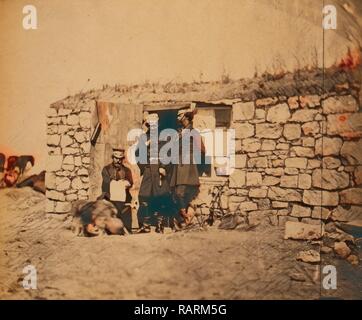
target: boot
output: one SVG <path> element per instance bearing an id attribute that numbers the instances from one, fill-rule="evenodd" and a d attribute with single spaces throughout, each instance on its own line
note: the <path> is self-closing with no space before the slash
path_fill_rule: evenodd
<path id="1" fill-rule="evenodd" d="M 181 231 L 182 229 L 182 228 L 179 222 L 178 222 L 176 218 L 173 218 L 172 225 L 173 223 L 172 227 L 172 230 L 175 232 Z"/>
<path id="2" fill-rule="evenodd" d="M 150 233 L 151 231 L 151 225 L 147 222 L 149 221 L 149 217 L 146 217 L 138 230 L 137 229 L 137 233 Z"/>

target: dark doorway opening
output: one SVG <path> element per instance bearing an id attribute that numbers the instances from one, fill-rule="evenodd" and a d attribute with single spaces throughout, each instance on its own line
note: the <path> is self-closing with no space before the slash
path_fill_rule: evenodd
<path id="1" fill-rule="evenodd" d="M 172 110 L 160 110 L 155 112 L 158 114 L 159 120 L 158 124 L 159 128 L 159 132 L 160 132 L 165 129 L 172 129 L 176 130 L 178 129 L 180 125 L 177 120 L 177 115 L 178 111 L 179 110 L 176 109 Z"/>

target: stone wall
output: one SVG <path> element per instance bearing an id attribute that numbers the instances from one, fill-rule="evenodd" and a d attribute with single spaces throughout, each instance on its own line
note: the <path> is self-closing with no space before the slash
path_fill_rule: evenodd
<path id="1" fill-rule="evenodd" d="M 259 99 L 251 102 L 233 104 L 233 125 L 236 131 L 236 169 L 230 177 L 224 206 L 233 211 L 249 212 L 250 216 L 267 216 L 273 224 L 284 224 L 287 220 L 318 224 L 330 218 L 343 221 L 362 216 L 362 175 L 362 113 L 359 113 L 359 101 L 350 94 L 339 95 L 334 92 L 321 97 L 317 95 Z"/>
<path id="2" fill-rule="evenodd" d="M 52 213 L 64 213 L 69 212 L 72 201 L 80 199 L 88 199 L 89 179 L 90 153 L 91 143 L 90 145 L 91 126 L 92 128 L 91 117 L 92 113 L 95 107 L 95 101 L 89 101 L 86 103 L 79 103 L 69 104 L 57 103 L 52 105 L 49 109 L 47 116 L 47 138 L 48 158 L 46 172 L 46 185 L 47 189 L 46 194 L 47 199 L 46 206 L 46 211 Z"/>
<path id="3" fill-rule="evenodd" d="M 210 102 L 215 101 L 212 97 L 232 99 L 232 126 L 236 131 L 236 169 L 227 181 L 227 186 L 222 197 L 222 206 L 233 212 L 237 210 L 256 217 L 267 217 L 274 225 L 283 224 L 288 220 L 319 224 L 321 220 L 334 219 L 343 221 L 362 216 L 362 113 L 360 113 L 360 91 L 350 74 L 338 72 L 325 78 L 323 83 L 314 79 L 291 85 L 278 86 L 280 82 L 266 82 L 262 79 L 257 88 L 253 90 L 256 80 L 252 81 L 248 89 L 238 90 L 242 83 L 232 82 L 227 89 L 212 85 L 214 92 L 190 89 L 190 92 L 175 93 L 175 100 L 169 100 L 174 95 L 168 92 L 164 103 L 200 101 Z M 127 99 L 127 103 L 156 103 L 162 106 L 163 102 L 148 93 L 142 95 L 138 86 L 134 92 L 122 91 L 116 86 L 113 90 L 107 87 L 97 93 L 93 91 L 67 98 L 51 105 L 47 118 L 48 151 L 49 157 L 46 176 L 47 194 L 47 212 L 62 213 L 68 212 L 72 201 L 89 198 L 91 153 L 90 137 L 93 129 L 96 101 L 111 99 Z M 199 201 L 209 203 L 211 199 L 209 192 L 213 184 L 225 182 L 209 182 L 202 185 Z"/>

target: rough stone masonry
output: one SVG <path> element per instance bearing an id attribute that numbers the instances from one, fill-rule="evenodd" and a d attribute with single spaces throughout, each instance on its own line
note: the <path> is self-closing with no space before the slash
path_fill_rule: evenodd
<path id="1" fill-rule="evenodd" d="M 90 136 L 93 128 L 92 117 L 97 100 L 101 97 L 105 101 L 105 92 L 112 97 L 140 102 L 201 101 L 210 102 L 221 99 L 232 99 L 232 126 L 236 131 L 236 169 L 228 180 L 228 186 L 221 203 L 232 212 L 238 209 L 255 217 L 268 217 L 272 223 L 281 225 L 288 221 L 300 221 L 311 224 L 318 224 L 329 219 L 345 221 L 362 216 L 362 114 L 360 110 L 360 86 L 347 75 L 338 76 L 338 81 L 334 81 L 332 75 L 323 85 L 310 76 L 311 79 L 285 86 L 287 79 L 278 87 L 278 82 L 273 82 L 275 89 L 255 91 L 251 88 L 247 93 L 237 89 L 238 81 L 228 84 L 226 88 L 220 84 L 199 84 L 198 90 L 186 89 L 172 92 L 165 90 L 158 93 L 152 88 L 152 94 L 140 92 L 140 88 L 124 89 L 107 87 L 97 92 L 93 91 L 64 99 L 51 105 L 47 117 L 47 141 L 49 158 L 46 175 L 47 197 L 46 211 L 52 213 L 68 213 L 72 201 L 79 199 L 87 199 L 89 195 L 91 154 Z M 308 90 L 319 86 L 319 90 Z M 208 193 L 201 192 L 200 197 Z"/>

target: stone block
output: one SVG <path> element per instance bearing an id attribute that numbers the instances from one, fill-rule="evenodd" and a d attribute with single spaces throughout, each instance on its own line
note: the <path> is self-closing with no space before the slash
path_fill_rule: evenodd
<path id="1" fill-rule="evenodd" d="M 249 186 L 261 186 L 262 184 L 262 177 L 261 173 L 257 172 L 247 172 L 246 175 L 246 185 Z"/>
<path id="2" fill-rule="evenodd" d="M 306 147 L 296 146 L 297 147 L 292 147 L 292 151 L 294 151 L 298 157 L 304 157 L 311 158 L 315 157 L 314 148 L 310 148 Z"/>
<path id="3" fill-rule="evenodd" d="M 337 206 L 339 202 L 339 197 L 337 192 L 324 191 L 318 190 L 304 190 L 303 195 L 303 203 L 310 205 L 317 206 Z"/>
<path id="4" fill-rule="evenodd" d="M 305 96 L 301 96 L 299 97 L 300 103 L 301 108 L 314 108 L 320 106 L 320 99 L 321 99 L 319 95 L 309 95 Z"/>
<path id="5" fill-rule="evenodd" d="M 327 133 L 330 135 L 339 135 L 346 138 L 354 138 L 362 136 L 362 113 L 355 113 L 351 114 L 345 114 L 327 115 Z"/>
<path id="6" fill-rule="evenodd" d="M 362 205 L 362 188 L 350 188 L 340 192 L 340 203 L 343 204 Z"/>
<path id="7" fill-rule="evenodd" d="M 65 197 L 63 193 L 61 192 L 59 192 L 55 190 L 46 190 L 46 195 L 47 199 L 60 201 L 64 201 L 65 199 Z"/>
<path id="8" fill-rule="evenodd" d="M 298 176 L 291 176 L 285 175 L 280 178 L 280 185 L 281 187 L 292 188 L 297 188 L 298 186 Z"/>
<path id="9" fill-rule="evenodd" d="M 324 226 L 317 225 L 313 225 L 299 222 L 287 221 L 285 224 L 285 234 L 284 239 L 307 240 L 317 240 L 321 238 L 324 234 Z"/>
<path id="10" fill-rule="evenodd" d="M 235 155 L 235 168 L 245 168 L 246 166 L 246 164 L 247 156 L 243 154 L 239 154 Z"/>
<path id="11" fill-rule="evenodd" d="M 299 139 L 301 136 L 301 128 L 300 124 L 294 124 L 290 123 L 284 125 L 283 136 L 288 140 L 292 140 Z"/>
<path id="12" fill-rule="evenodd" d="M 362 220 L 362 207 L 358 206 L 351 205 L 350 207 L 349 204 L 346 208 L 339 206 L 329 213 L 333 221 L 348 222 L 359 220 Z"/>
<path id="13" fill-rule="evenodd" d="M 284 169 L 282 168 L 266 168 L 265 171 L 266 174 L 269 175 L 275 176 L 278 177 L 282 176 L 284 173 Z"/>
<path id="14" fill-rule="evenodd" d="M 279 177 L 271 176 L 267 175 L 269 176 L 264 176 L 263 180 L 262 185 L 267 186 L 272 186 L 276 185 L 280 183 L 280 179 Z"/>
<path id="15" fill-rule="evenodd" d="M 302 126 L 302 130 L 304 134 L 304 135 L 309 136 L 307 135 L 314 136 L 320 132 L 320 127 L 319 122 L 315 121 L 311 121 L 313 122 L 308 122 L 303 124 Z"/>
<path id="16" fill-rule="evenodd" d="M 358 165 L 362 164 L 362 139 L 361 139 L 357 141 L 345 141 L 341 149 L 341 156 L 344 157 L 349 165 Z"/>
<path id="17" fill-rule="evenodd" d="M 271 186 L 269 189 L 268 193 L 268 197 L 272 200 L 281 201 L 294 201 L 298 202 L 302 200 L 301 194 L 296 190 L 292 189 L 284 189 L 279 187 Z"/>
<path id="18" fill-rule="evenodd" d="M 86 133 L 82 131 L 77 131 L 76 133 L 75 131 L 74 138 L 78 143 L 82 143 L 86 141 L 88 137 Z"/>
<path id="19" fill-rule="evenodd" d="M 268 122 L 279 123 L 286 123 L 290 117 L 291 114 L 290 113 L 288 105 L 285 103 L 281 104 L 279 104 L 272 107 L 268 110 L 266 119 L 267 119 Z"/>
<path id="20" fill-rule="evenodd" d="M 354 181 L 357 186 L 362 184 L 362 166 L 357 166 L 354 170 L 354 174 L 353 172 L 354 177 Z"/>
<path id="21" fill-rule="evenodd" d="M 267 195 L 267 189 L 255 188 L 249 190 L 249 197 L 252 198 L 265 198 Z"/>
<path id="22" fill-rule="evenodd" d="M 256 152 L 261 148 L 261 144 L 260 139 L 252 138 L 248 138 L 243 140 L 242 141 L 242 151 L 247 152 Z"/>
<path id="23" fill-rule="evenodd" d="M 84 184 L 81 179 L 80 177 L 76 177 L 72 180 L 71 184 L 72 188 L 76 190 L 79 190 L 84 188 Z"/>
<path id="24" fill-rule="evenodd" d="M 295 168 L 306 169 L 307 165 L 307 158 L 303 158 L 296 157 L 292 158 L 287 158 L 285 161 L 285 165 L 286 167 Z"/>
<path id="25" fill-rule="evenodd" d="M 60 144 L 61 147 L 64 148 L 69 146 L 73 144 L 73 139 L 69 136 L 66 134 L 65 133 L 62 137 Z"/>
<path id="26" fill-rule="evenodd" d="M 322 137 L 316 140 L 315 151 L 316 155 L 321 155 L 325 156 L 334 155 L 339 155 L 342 146 L 343 140 L 337 137 L 335 138 L 324 137 Z M 323 149 L 322 151 L 322 147 L 323 145 Z"/>
<path id="27" fill-rule="evenodd" d="M 312 211 L 312 215 L 311 213 L 312 218 L 326 220 L 330 217 L 331 213 L 331 211 L 327 208 L 326 208 L 319 206 L 315 206 Z"/>
<path id="28" fill-rule="evenodd" d="M 289 108 L 293 110 L 294 109 L 298 109 L 299 107 L 299 97 L 291 97 L 287 99 L 289 107 Z"/>
<path id="29" fill-rule="evenodd" d="M 314 187 L 327 190 L 332 190 L 343 189 L 349 186 L 349 174 L 348 174 L 344 172 L 338 172 L 337 170 L 323 169 L 316 169 L 313 171 L 312 178 L 312 183 L 313 187 Z"/>
<path id="30" fill-rule="evenodd" d="M 327 157 L 323 157 L 322 162 L 322 167 L 326 169 L 336 169 L 341 166 L 341 161 L 337 158 L 332 157 L 328 156 Z"/>
<path id="31" fill-rule="evenodd" d="M 315 145 L 315 139 L 312 137 L 303 137 L 302 140 L 302 146 L 307 147 L 314 147 Z"/>
<path id="32" fill-rule="evenodd" d="M 300 123 L 313 121 L 315 117 L 318 113 L 318 111 L 313 109 L 300 109 L 294 112 L 290 121 L 295 122 L 300 122 Z"/>
<path id="33" fill-rule="evenodd" d="M 62 165 L 63 157 L 62 155 L 49 155 L 47 159 L 46 166 L 46 171 L 49 172 L 54 172 L 60 170 Z"/>
<path id="34" fill-rule="evenodd" d="M 260 124 L 256 124 L 256 136 L 260 138 L 272 139 L 276 139 L 280 137 L 282 133 L 283 129 L 283 128 L 280 124 L 262 123 Z"/>
<path id="35" fill-rule="evenodd" d="M 243 139 L 248 138 L 254 136 L 255 132 L 254 125 L 247 123 L 235 123 L 233 126 L 235 130 L 235 135 L 236 139 Z"/>
<path id="36" fill-rule="evenodd" d="M 56 190 L 59 191 L 64 191 L 68 189 L 69 189 L 71 182 L 69 178 L 65 177 L 56 177 L 55 184 L 56 182 Z"/>
<path id="37" fill-rule="evenodd" d="M 46 171 L 45 179 L 45 183 L 47 188 L 50 189 L 55 189 L 56 187 L 56 176 L 54 172 L 49 172 L 51 171 L 47 172 Z"/>
<path id="38" fill-rule="evenodd" d="M 321 166 L 321 161 L 316 159 L 308 159 L 307 169 L 311 169 L 320 168 Z"/>
<path id="39" fill-rule="evenodd" d="M 75 126 L 79 125 L 79 116 L 74 114 L 71 114 L 67 116 L 67 120 L 66 123 L 71 126 Z"/>
<path id="40" fill-rule="evenodd" d="M 254 102 L 239 102 L 233 104 L 233 121 L 242 121 L 249 120 L 253 119 L 255 113 L 255 109 Z"/>
<path id="41" fill-rule="evenodd" d="M 307 174 L 299 174 L 298 183 L 298 188 L 303 189 L 310 189 L 312 184 L 312 179 L 311 175 Z"/>
<path id="42" fill-rule="evenodd" d="M 311 215 L 311 208 L 307 207 L 305 207 L 301 205 L 294 204 L 292 208 L 291 216 L 298 217 L 310 217 Z"/>
<path id="43" fill-rule="evenodd" d="M 266 98 L 258 99 L 256 100 L 255 103 L 257 107 L 263 107 L 273 105 L 277 103 L 278 102 L 278 98 L 274 98 L 268 97 L 270 98 Z"/>
<path id="44" fill-rule="evenodd" d="M 251 168 L 267 168 L 268 166 L 268 162 L 267 157 L 255 157 L 257 158 L 253 158 L 249 159 L 248 163 L 248 167 Z"/>
<path id="45" fill-rule="evenodd" d="M 60 141 L 60 135 L 56 134 L 51 134 L 53 135 L 48 135 L 47 138 L 47 145 L 50 146 L 58 146 Z"/>
<path id="46" fill-rule="evenodd" d="M 288 208 L 288 202 L 276 201 L 272 201 L 272 207 L 275 208 L 279 209 L 282 208 Z"/>
<path id="47" fill-rule="evenodd" d="M 288 167 L 284 169 L 285 174 L 290 175 L 297 175 L 299 173 L 299 169 L 295 168 L 290 168 Z"/>
<path id="48" fill-rule="evenodd" d="M 348 113 L 358 112 L 358 105 L 356 100 L 353 96 L 349 95 L 347 96 L 342 96 L 330 97 L 323 101 L 322 105 L 323 107 L 323 114 Z"/>
<path id="49" fill-rule="evenodd" d="M 79 123 L 82 128 L 90 128 L 91 126 L 91 116 L 90 112 L 81 112 L 79 115 Z"/>
<path id="50" fill-rule="evenodd" d="M 271 151 L 275 150 L 276 146 L 276 142 L 273 140 L 263 140 L 261 146 L 261 150 L 266 151 Z"/>
<path id="51" fill-rule="evenodd" d="M 235 169 L 233 173 L 230 175 L 229 180 L 229 187 L 232 188 L 240 188 L 245 186 L 245 180 L 246 175 L 245 171 L 237 169 Z"/>

